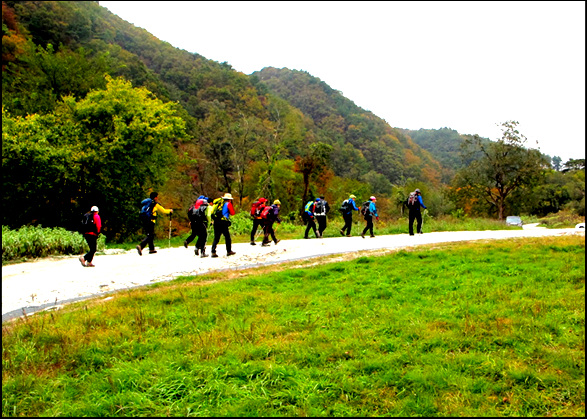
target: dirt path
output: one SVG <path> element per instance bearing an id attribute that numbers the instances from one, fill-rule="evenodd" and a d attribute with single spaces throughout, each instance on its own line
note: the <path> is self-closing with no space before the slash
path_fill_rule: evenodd
<path id="1" fill-rule="evenodd" d="M 224 269 L 238 269 L 341 253 L 351 253 L 365 250 L 394 249 L 434 243 L 524 237 L 552 236 L 566 234 L 584 234 L 584 230 L 532 228 L 526 225 L 523 230 L 479 231 L 469 232 L 441 232 L 412 236 L 405 234 L 378 236 L 374 238 L 341 237 L 318 239 L 284 240 L 270 247 L 252 246 L 248 243 L 232 244 L 236 254 L 227 258 L 224 244 L 218 245 L 218 258 L 201 258 L 194 255 L 192 244 L 189 249 L 181 248 L 158 249 L 158 253 L 138 255 L 136 250 L 106 255 L 97 255 L 94 259 L 95 268 L 82 268 L 77 256 L 43 259 L 38 261 L 9 265 L 2 268 L 2 321 L 21 316 L 24 311 L 28 314 L 41 310 L 58 308 L 65 303 L 161 281 L 167 281 L 183 275 L 196 275 Z"/>

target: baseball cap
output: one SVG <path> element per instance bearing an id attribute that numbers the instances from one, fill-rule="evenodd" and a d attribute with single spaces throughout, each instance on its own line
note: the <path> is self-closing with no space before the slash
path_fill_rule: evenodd
<path id="1" fill-rule="evenodd" d="M 91 208 L 91 212 L 99 212 L 99 210 L 97 206 L 92 206 Z"/>

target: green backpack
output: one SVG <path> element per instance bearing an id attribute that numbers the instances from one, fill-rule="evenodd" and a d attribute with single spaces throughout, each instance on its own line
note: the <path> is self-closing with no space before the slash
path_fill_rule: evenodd
<path id="1" fill-rule="evenodd" d="M 212 221 L 216 221 L 224 219 L 222 212 L 223 208 L 223 202 L 224 204 L 223 197 L 222 199 L 221 197 L 214 200 L 212 206 L 211 215 Z"/>

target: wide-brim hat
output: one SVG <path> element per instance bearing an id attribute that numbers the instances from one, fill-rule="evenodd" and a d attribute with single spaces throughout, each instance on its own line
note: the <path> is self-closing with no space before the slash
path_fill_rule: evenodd
<path id="1" fill-rule="evenodd" d="M 225 194 L 222 198 L 226 200 L 233 200 L 233 198 L 231 194 L 229 193 L 225 193 Z"/>

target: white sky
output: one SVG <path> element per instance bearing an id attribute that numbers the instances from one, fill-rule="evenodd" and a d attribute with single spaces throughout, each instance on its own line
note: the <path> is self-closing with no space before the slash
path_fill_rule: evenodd
<path id="1" fill-rule="evenodd" d="M 362 108 L 371 111 L 394 127 L 413 129 L 453 128 L 462 134 L 476 134 L 494 140 L 501 138 L 501 123 L 510 120 L 519 121 L 518 129 L 528 140 L 527 146 L 563 159 L 585 158 L 585 1 L 460 2 L 392 2 L 368 1 L 328 2 L 250 1 L 99 1 L 111 12 L 174 46 L 219 62 L 227 62 L 236 70 L 248 74 L 269 67 L 303 70 L 320 79 Z"/>

